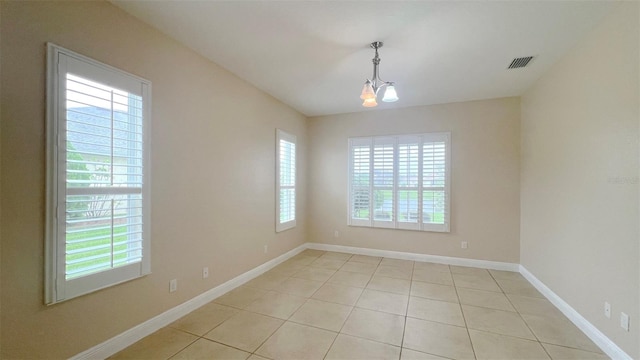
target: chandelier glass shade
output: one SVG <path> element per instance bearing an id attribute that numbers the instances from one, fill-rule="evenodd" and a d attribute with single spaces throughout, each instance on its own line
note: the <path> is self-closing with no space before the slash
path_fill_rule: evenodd
<path id="1" fill-rule="evenodd" d="M 399 99 L 393 82 L 382 81 L 379 77 L 379 73 L 378 69 L 380 61 L 378 53 L 378 49 L 383 46 L 383 42 L 374 42 L 370 45 L 375 51 L 375 56 L 372 60 L 373 64 L 373 74 L 372 78 L 365 81 L 360 98 L 363 100 L 363 107 L 373 107 L 377 106 L 377 92 L 384 87 L 385 91 L 383 96 L 382 101 L 387 102 L 394 102 Z"/>

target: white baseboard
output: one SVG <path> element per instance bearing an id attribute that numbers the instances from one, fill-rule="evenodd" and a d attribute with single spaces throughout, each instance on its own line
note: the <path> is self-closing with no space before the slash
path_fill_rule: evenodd
<path id="1" fill-rule="evenodd" d="M 519 264 L 502 262 L 442 256 L 392 251 L 376 249 L 352 247 L 337 245 L 318 243 L 306 243 L 306 248 L 327 251 L 343 252 L 362 255 L 385 257 L 397 259 L 437 263 L 451 265 L 473 267 L 497 270 L 519 272 Z"/>
<path id="2" fill-rule="evenodd" d="M 632 357 L 625 352 L 567 303 L 550 289 L 523 266 L 520 264 L 520 273 L 540 292 L 555 306 L 574 324 L 604 352 L 613 359 L 620 360 L 632 360 Z"/>
<path id="3" fill-rule="evenodd" d="M 305 243 L 269 261 L 230 280 L 195 297 L 144 322 L 118 335 L 72 357 L 71 360 L 90 359 L 104 359 L 122 350 L 143 338 L 164 327 L 222 295 L 247 282 L 269 270 L 306 249 Z"/>

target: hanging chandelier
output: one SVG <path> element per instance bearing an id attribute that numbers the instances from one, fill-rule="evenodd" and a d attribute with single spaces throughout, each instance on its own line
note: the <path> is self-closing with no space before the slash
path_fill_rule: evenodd
<path id="1" fill-rule="evenodd" d="M 371 48 L 375 49 L 375 56 L 372 60 L 373 64 L 373 75 L 371 79 L 367 79 L 364 85 L 360 98 L 365 101 L 361 104 L 365 107 L 374 107 L 378 105 L 376 100 L 378 91 L 382 88 L 385 87 L 384 95 L 381 101 L 388 102 L 394 102 L 398 100 L 398 97 L 395 89 L 394 82 L 390 82 L 382 81 L 379 77 L 378 68 L 380 60 L 377 50 L 383 46 L 383 42 L 376 41 L 370 44 Z"/>

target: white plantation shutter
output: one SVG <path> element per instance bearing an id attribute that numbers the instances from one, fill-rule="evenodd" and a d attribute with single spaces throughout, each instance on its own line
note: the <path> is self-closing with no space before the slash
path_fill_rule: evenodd
<path id="1" fill-rule="evenodd" d="M 416 230 L 420 229 L 419 221 L 419 172 L 420 168 L 419 155 L 420 137 L 416 136 L 400 136 L 398 142 L 398 146 L 397 150 L 398 158 L 397 165 L 398 179 L 397 202 L 398 216 L 397 220 L 398 224 L 398 228 Z"/>
<path id="2" fill-rule="evenodd" d="M 450 133 L 431 133 L 427 134 L 353 138 L 349 138 L 349 225 L 445 232 L 449 232 L 450 170 Z"/>
<path id="3" fill-rule="evenodd" d="M 352 139 L 350 142 L 350 165 L 349 178 L 350 190 L 349 211 L 351 224 L 356 225 L 370 226 L 372 219 L 371 215 L 372 213 L 371 188 L 372 180 L 371 163 L 372 141 L 369 139 Z"/>
<path id="4" fill-rule="evenodd" d="M 448 138 L 433 135 L 426 137 L 422 145 L 422 166 L 423 170 L 422 185 L 422 217 L 423 227 L 428 230 L 439 231 L 449 231 L 449 207 L 448 154 Z"/>
<path id="5" fill-rule="evenodd" d="M 373 139 L 373 200 L 373 225 L 377 227 L 393 227 L 395 219 L 394 202 L 394 155 L 395 139 L 391 137 L 379 137 Z"/>
<path id="6" fill-rule="evenodd" d="M 296 222 L 296 137 L 281 130 L 277 130 L 276 135 L 276 146 L 277 150 L 276 167 L 276 231 L 279 232 L 294 227 Z"/>
<path id="7" fill-rule="evenodd" d="M 46 303 L 55 303 L 150 273 L 149 246 L 150 242 L 148 158 L 149 154 L 148 134 L 150 122 L 150 82 L 140 79 L 49 43 L 48 116 L 47 278 Z"/>

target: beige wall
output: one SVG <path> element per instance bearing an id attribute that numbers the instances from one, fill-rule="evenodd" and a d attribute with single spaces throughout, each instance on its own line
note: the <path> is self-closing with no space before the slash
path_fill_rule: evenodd
<path id="1" fill-rule="evenodd" d="M 519 263 L 519 121 L 520 103 L 518 98 L 499 99 L 348 114 L 311 118 L 309 126 L 310 151 L 309 196 L 309 240 L 315 242 L 379 249 Z M 348 137 L 357 136 L 440 132 L 451 131 L 452 163 L 451 233 L 444 233 L 378 229 L 347 226 L 347 201 Z M 461 241 L 468 241 L 468 249 L 461 249 Z M 334 237 L 334 230 L 339 230 L 339 238 Z"/>
<path id="2" fill-rule="evenodd" d="M 0 315 L 2 307 L 1 305 L 2 301 L 2 270 L 2 254 L 1 250 L 2 246 L 2 218 L 1 203 L 0 206 Z M 2 159 L 2 139 L 1 135 L 2 123 L 2 98 L 1 94 L 2 92 L 2 88 L 0 85 L 0 190 L 2 187 L 2 165 L 1 167 Z M 2 36 L 0 31 L 0 80 L 2 74 L 1 69 L 2 71 L 2 45 Z M 2 354 L 2 330 L 0 325 L 0 354 Z M 0 30 L 2 27 L 2 8 L 0 5 Z M 1 316 L 0 319 L 1 322 Z"/>
<path id="3" fill-rule="evenodd" d="M 638 190 L 639 110 L 638 3 L 625 3 L 618 8 L 591 34 L 541 78 L 522 98 L 521 225 L 521 263 L 538 278 L 635 359 L 640 358 L 639 306 L 640 279 Z M 625 332 L 618 324 L 621 310 L 631 315 L 631 332 Z M 608 319 L 603 316 L 603 305 L 606 300 L 612 304 L 612 318 Z"/>
<path id="4" fill-rule="evenodd" d="M 110 4 L 102 2 L 3 2 L 1 6 L 2 98 L 1 128 L 2 286 L 1 340 L 2 358 L 65 358 L 85 350 L 303 243 L 305 230 L 306 121 L 303 116 Z M 47 40 L 148 79 L 153 82 L 152 176 L 152 275 L 50 307 L 43 306 L 45 153 L 45 44 Z M 299 143 L 299 219 L 297 228 L 276 235 L 274 231 L 274 166 L 276 126 L 297 135 Z M 177 293 L 168 294 L 168 281 L 174 277 L 179 280 Z M 205 281 L 201 277 L 202 266 L 209 266 L 211 274 Z M 269 254 L 262 253 L 264 244 L 269 244 Z"/>
<path id="5" fill-rule="evenodd" d="M 638 125 L 638 3 L 623 4 L 608 20 L 542 78 L 521 98 L 509 98 L 312 118 L 308 119 L 108 3 L 96 2 L 59 3 L 0 2 L 0 80 L 0 163 L 1 252 L 0 256 L 1 358 L 65 358 L 87 349 L 307 241 L 428 254 L 521 263 L 632 356 L 640 358 L 638 346 L 639 298 Z M 47 40 L 153 81 L 152 178 L 152 275 L 50 307 L 43 306 L 45 152 L 45 44 Z M 347 227 L 347 137 L 357 136 L 433 132 L 452 132 L 452 201 L 451 234 Z M 282 233 L 274 234 L 274 163 L 276 126 L 297 135 L 299 144 L 299 178 L 298 227 Z M 631 315 L 632 332 L 626 333 L 617 325 L 620 310 Z M 611 321 L 602 317 L 602 304 L 606 299 L 614 307 Z M 179 291 L 168 294 L 168 280 L 179 278 Z M 202 266 L 210 266 L 211 278 L 201 280 Z M 460 249 L 460 241 L 469 241 L 469 249 Z M 269 254 L 262 254 L 264 245 L 269 244 Z"/>

